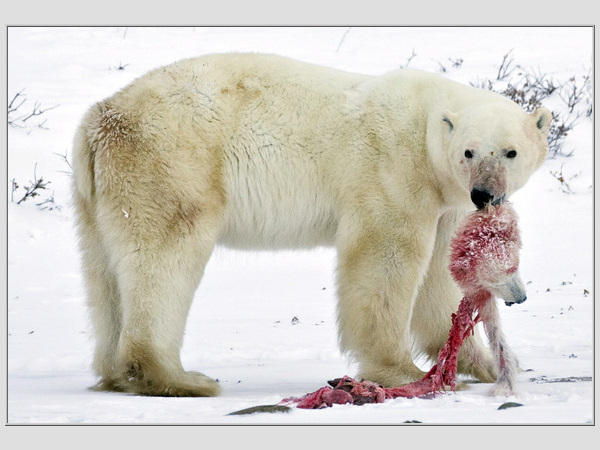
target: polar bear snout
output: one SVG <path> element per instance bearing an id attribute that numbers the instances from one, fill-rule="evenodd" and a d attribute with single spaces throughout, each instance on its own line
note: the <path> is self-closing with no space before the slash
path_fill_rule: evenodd
<path id="1" fill-rule="evenodd" d="M 493 157 L 486 157 L 471 165 L 470 188 L 470 198 L 473 204 L 480 210 L 490 203 L 494 205 L 502 202 L 507 193 L 507 169 L 502 165 L 502 161 Z"/>
<path id="2" fill-rule="evenodd" d="M 490 203 L 494 199 L 494 195 L 486 190 L 477 188 L 472 188 L 470 195 L 471 200 L 474 204 L 480 210 L 484 208 L 486 204 Z"/>

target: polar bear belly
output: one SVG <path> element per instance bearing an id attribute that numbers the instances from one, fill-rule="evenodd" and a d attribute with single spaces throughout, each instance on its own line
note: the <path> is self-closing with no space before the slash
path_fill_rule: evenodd
<path id="1" fill-rule="evenodd" d="M 224 182 L 227 202 L 225 210 L 224 224 L 219 241 L 223 245 L 237 248 L 270 249 L 293 248 L 306 248 L 332 245 L 337 225 L 337 220 L 328 186 L 323 180 L 316 165 L 305 155 L 285 153 L 276 147 L 264 147 L 258 151 L 250 152 L 244 150 L 234 151 L 230 153 L 224 168 Z"/>

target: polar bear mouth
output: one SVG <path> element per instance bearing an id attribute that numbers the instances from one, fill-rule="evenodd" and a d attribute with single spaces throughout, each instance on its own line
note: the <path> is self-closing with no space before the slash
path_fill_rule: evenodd
<path id="1" fill-rule="evenodd" d="M 493 206 L 497 206 L 502 203 L 506 200 L 505 194 L 500 196 L 496 197 L 492 194 L 486 190 L 477 188 L 473 188 L 470 194 L 471 200 L 476 207 L 480 210 L 484 208 L 490 202 Z"/>

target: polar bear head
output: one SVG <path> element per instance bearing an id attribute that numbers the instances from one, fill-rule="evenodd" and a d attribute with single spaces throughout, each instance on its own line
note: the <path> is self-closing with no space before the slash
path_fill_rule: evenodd
<path id="1" fill-rule="evenodd" d="M 551 112 L 542 106 L 530 115 L 514 103 L 503 98 L 487 101 L 472 103 L 455 112 L 447 111 L 437 118 L 444 124 L 439 129 L 443 135 L 440 143 L 443 148 L 442 152 L 447 155 L 446 165 L 447 176 L 453 179 L 453 184 L 458 185 L 458 200 L 462 203 L 469 199 L 479 210 L 489 203 L 499 203 L 524 185 L 529 178 L 546 158 L 548 150 L 547 138 L 552 118 Z"/>

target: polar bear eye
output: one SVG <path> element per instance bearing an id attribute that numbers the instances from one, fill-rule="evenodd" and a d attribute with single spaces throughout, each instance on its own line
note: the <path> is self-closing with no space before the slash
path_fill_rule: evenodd
<path id="1" fill-rule="evenodd" d="M 517 152 L 515 150 L 511 150 L 506 153 L 506 157 L 510 159 L 515 158 L 517 156 Z"/>
<path id="2" fill-rule="evenodd" d="M 464 154 L 465 157 L 469 159 L 471 159 L 473 156 L 473 152 L 470 150 L 466 150 Z"/>

